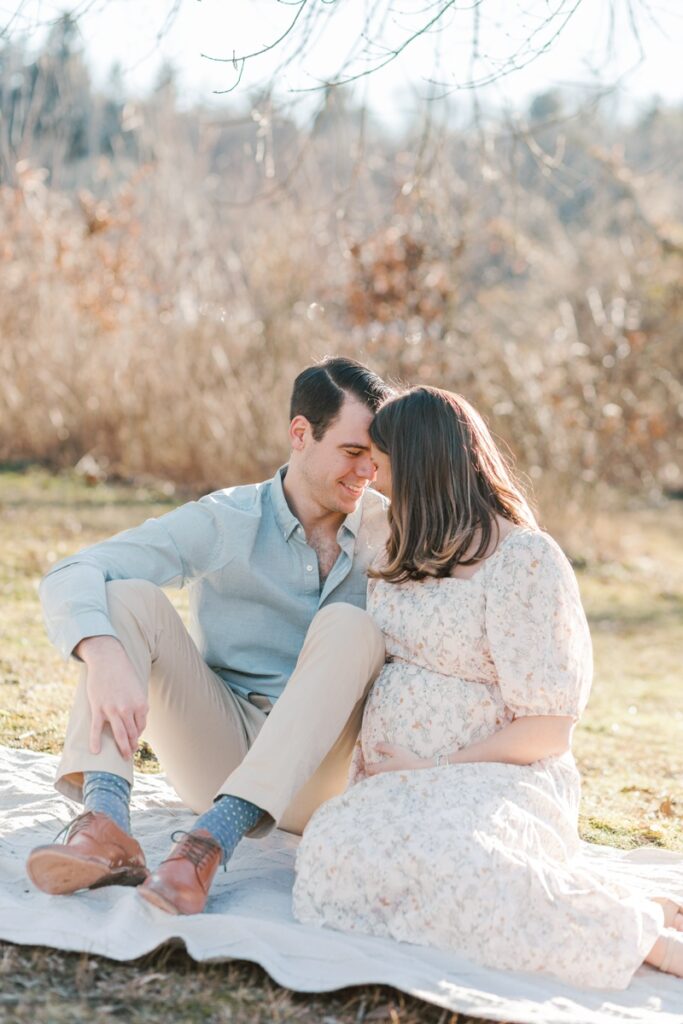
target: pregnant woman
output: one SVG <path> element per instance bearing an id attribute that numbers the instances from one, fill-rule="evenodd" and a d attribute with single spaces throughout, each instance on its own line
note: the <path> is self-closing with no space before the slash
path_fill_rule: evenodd
<path id="1" fill-rule="evenodd" d="M 298 852 L 293 911 L 301 921 L 453 950 L 497 968 L 546 972 L 581 987 L 624 988 L 643 961 L 683 977 L 683 911 L 672 895 L 614 880 L 585 862 L 577 830 L 580 781 L 570 748 L 572 730 L 588 699 L 592 669 L 590 637 L 573 571 L 557 544 L 539 528 L 481 418 L 462 398 L 438 389 L 417 387 L 383 405 L 370 428 L 379 488 L 392 497 L 390 537 L 385 558 L 370 575 L 368 609 L 385 633 L 388 661 L 370 692 L 347 791 L 320 807 L 307 826 Z"/>

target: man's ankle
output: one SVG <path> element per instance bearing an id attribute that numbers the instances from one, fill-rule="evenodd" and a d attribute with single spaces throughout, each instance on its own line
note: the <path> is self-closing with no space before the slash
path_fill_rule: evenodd
<path id="1" fill-rule="evenodd" d="M 102 771 L 85 771 L 83 785 L 83 795 L 84 809 L 105 814 L 120 828 L 127 834 L 131 834 L 129 805 L 130 801 L 131 787 L 127 780 L 113 773 Z"/>
<path id="2" fill-rule="evenodd" d="M 210 809 L 198 817 L 191 831 L 207 830 L 221 847 L 225 861 L 229 860 L 239 842 L 247 832 L 251 830 L 263 814 L 262 809 L 250 802 L 231 795 L 223 795 L 218 798 Z"/>

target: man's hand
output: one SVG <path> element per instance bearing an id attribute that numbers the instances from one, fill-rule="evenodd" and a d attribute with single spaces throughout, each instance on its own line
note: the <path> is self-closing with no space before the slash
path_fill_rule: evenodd
<path id="1" fill-rule="evenodd" d="M 419 769 L 433 766 L 434 762 L 429 760 L 420 758 L 408 749 L 394 744 L 384 743 L 375 744 L 374 750 L 379 754 L 384 756 L 383 760 L 365 764 L 365 771 L 368 776 L 372 776 L 390 771 Z"/>
<path id="2" fill-rule="evenodd" d="M 102 731 L 106 722 L 110 726 L 118 749 L 124 758 L 131 759 L 136 751 L 140 736 L 145 728 L 148 705 L 144 692 L 133 665 L 119 640 L 110 636 L 88 637 L 81 641 L 74 651 L 85 663 L 87 668 L 86 687 L 92 715 L 89 747 L 92 754 L 100 753 Z"/>

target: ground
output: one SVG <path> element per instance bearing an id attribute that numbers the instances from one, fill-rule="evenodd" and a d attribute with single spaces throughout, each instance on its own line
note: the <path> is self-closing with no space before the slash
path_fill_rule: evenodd
<path id="1" fill-rule="evenodd" d="M 575 561 L 595 644 L 596 680 L 588 709 L 576 732 L 574 747 L 583 778 L 581 829 L 584 838 L 625 848 L 648 844 L 683 851 L 683 711 L 680 705 L 680 656 L 683 640 L 683 503 L 673 501 L 627 506 L 595 523 L 587 561 L 579 534 L 564 545 Z M 293 1021 L 349 1024 L 376 1021 L 392 1024 L 454 1024 L 458 1018 L 383 987 L 365 987 L 322 996 L 299 996 L 278 987 L 260 968 L 244 963 L 197 966 L 183 951 L 166 949 L 125 966 L 94 957 L 0 944 L 0 1019 L 45 1024 L 77 1019 L 103 1023 L 123 1018 L 135 1022 L 248 1022 Z M 38 469 L 0 471 L 0 743 L 42 751 L 59 751 L 76 676 L 73 664 L 65 664 L 46 641 L 37 596 L 39 577 L 57 558 L 173 506 L 183 499 L 166 488 L 92 483 L 74 475 L 55 476 Z M 137 765 L 144 770 L 158 770 L 152 751 L 143 746 Z M 172 595 L 181 613 L 185 610 L 184 594 Z"/>

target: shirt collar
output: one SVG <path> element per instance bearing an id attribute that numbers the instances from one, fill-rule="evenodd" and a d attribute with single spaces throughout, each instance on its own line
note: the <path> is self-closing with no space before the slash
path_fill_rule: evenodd
<path id="1" fill-rule="evenodd" d="M 286 464 L 278 469 L 271 480 L 271 502 L 277 524 L 284 535 L 284 539 L 288 541 L 292 533 L 301 525 L 289 507 L 283 490 L 283 479 L 287 469 Z"/>
<path id="2" fill-rule="evenodd" d="M 271 500 L 275 518 L 278 526 L 283 534 L 284 539 L 288 541 L 292 534 L 301 524 L 289 507 L 284 493 L 283 480 L 287 470 L 286 464 L 278 469 L 271 480 Z M 344 529 L 356 539 L 361 524 L 363 497 L 354 512 L 346 516 L 341 525 L 337 535 Z"/>
<path id="3" fill-rule="evenodd" d="M 345 529 L 351 533 L 355 539 L 357 536 L 361 521 L 362 515 L 362 507 L 365 494 L 363 494 L 354 512 L 346 516 L 339 529 Z"/>

